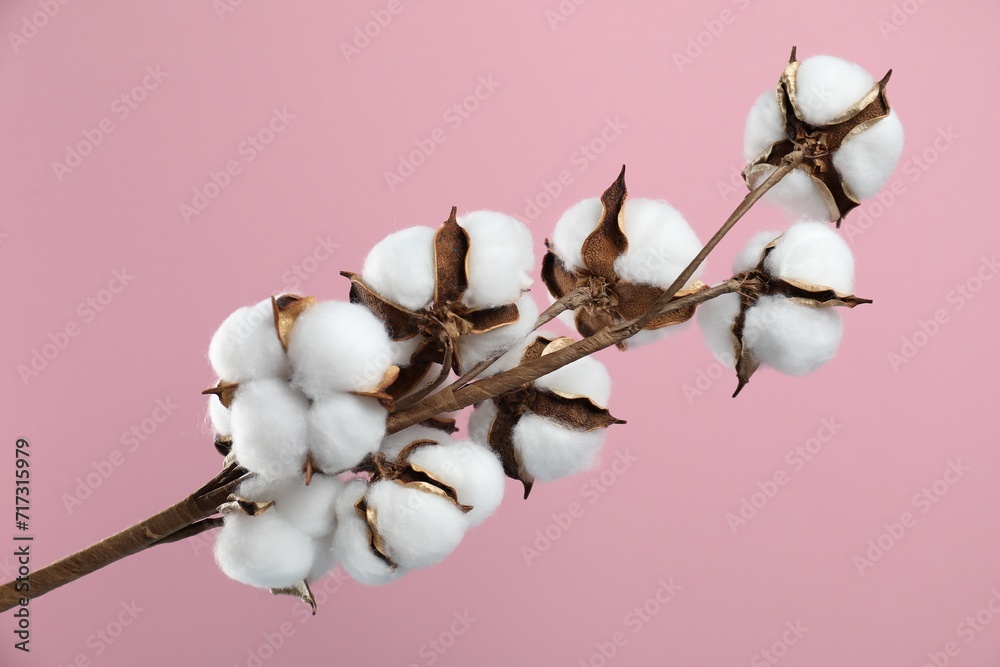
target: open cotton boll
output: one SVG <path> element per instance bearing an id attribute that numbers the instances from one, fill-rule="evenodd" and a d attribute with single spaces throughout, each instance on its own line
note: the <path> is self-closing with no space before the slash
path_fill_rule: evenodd
<path id="1" fill-rule="evenodd" d="M 665 201 L 638 198 L 626 200 L 623 209 L 622 228 L 628 240 L 627 250 L 615 259 L 614 268 L 620 278 L 633 283 L 653 285 L 663 288 L 669 287 L 701 249 L 702 244 L 683 216 Z M 700 275 L 700 266 L 689 283 Z"/>
<path id="2" fill-rule="evenodd" d="M 901 157 L 904 141 L 904 134 L 902 125 L 895 111 L 891 110 L 887 116 L 879 120 L 867 129 L 849 136 L 833 156 L 833 162 L 845 185 L 860 199 L 867 199 L 877 194 L 887 182 Z"/>
<path id="3" fill-rule="evenodd" d="M 460 361 L 460 371 L 464 373 L 481 361 L 492 357 L 509 349 L 529 334 L 533 329 L 539 313 L 536 301 L 526 292 L 517 301 L 519 320 L 485 333 L 462 335 L 457 340 L 457 349 Z M 499 360 L 484 372 L 483 377 L 491 375 L 506 369 L 498 365 Z"/>
<path id="4" fill-rule="evenodd" d="M 249 585 L 264 588 L 287 588 L 302 582 L 311 571 L 316 555 L 316 546 L 312 538 L 298 530 L 274 512 L 266 511 L 253 517 L 240 513 L 229 514 L 224 519 L 224 524 L 215 543 L 215 558 L 220 568 L 230 578 Z"/>
<path id="5" fill-rule="evenodd" d="M 796 76 L 796 100 L 805 121 L 813 125 L 825 125 L 863 98 L 874 86 L 875 81 L 865 69 L 856 64 L 833 56 L 817 55 L 808 58 L 800 62 Z"/>
<path id="6" fill-rule="evenodd" d="M 849 294 L 853 291 L 854 269 L 854 259 L 849 246 L 835 230 L 825 223 L 812 221 L 801 221 L 790 226 L 769 254 L 764 264 L 765 269 L 776 277 L 804 281 L 815 285 L 829 287 L 844 294 Z"/>
<path id="7" fill-rule="evenodd" d="M 747 312 L 743 332 L 744 343 L 761 363 L 789 375 L 800 376 L 813 372 L 834 357 L 842 337 L 843 327 L 839 314 L 832 308 L 814 307 L 801 304 L 784 297 L 761 297 Z"/>
<path id="8" fill-rule="evenodd" d="M 744 160 L 748 163 L 752 162 L 765 150 L 775 143 L 787 138 L 785 128 L 782 122 L 776 94 L 773 89 L 760 95 L 751 108 L 747 118 L 744 134 Z"/>
<path id="9" fill-rule="evenodd" d="M 237 495 L 260 504 L 272 501 L 276 504 L 266 512 L 275 512 L 305 534 L 315 538 L 330 534 L 334 528 L 334 506 L 345 485 L 338 478 L 314 474 L 308 486 L 302 476 L 287 480 L 275 481 L 254 477 L 242 483 L 237 490 Z"/>
<path id="10" fill-rule="evenodd" d="M 733 274 L 740 273 L 751 270 L 756 268 L 759 264 L 766 246 L 779 237 L 782 233 L 778 231 L 763 231 L 757 233 L 751 237 L 741 252 L 733 262 Z"/>
<path id="11" fill-rule="evenodd" d="M 732 332 L 732 325 L 740 310 L 740 297 L 734 293 L 721 295 L 700 305 L 696 312 L 698 323 L 702 331 L 707 345 L 715 358 L 723 365 L 731 368 L 735 366 L 735 352 L 734 347 L 736 340 Z"/>
<path id="12" fill-rule="evenodd" d="M 306 578 L 306 582 L 314 583 L 328 575 L 338 563 L 332 551 L 333 537 L 332 531 L 330 534 L 314 539 L 315 557 L 311 568 Z"/>
<path id="13" fill-rule="evenodd" d="M 463 512 L 451 500 L 432 493 L 406 487 L 394 481 L 382 480 L 371 485 L 366 495 L 368 507 L 376 513 L 375 529 L 382 540 L 388 556 L 394 562 L 406 568 L 426 567 L 440 562 L 458 546 L 468 525 Z"/>
<path id="14" fill-rule="evenodd" d="M 601 407 L 607 407 L 611 391 L 611 378 L 605 366 L 595 358 L 588 356 L 561 367 L 535 380 L 535 384 L 538 388 L 543 389 L 559 394 L 565 394 L 585 396 Z"/>
<path id="15" fill-rule="evenodd" d="M 285 381 L 274 379 L 259 379 L 241 384 L 236 391 L 231 406 L 233 452 L 242 466 L 263 477 L 274 478 L 287 478 L 302 474 L 308 447 L 306 421 L 309 408 L 309 400 Z"/>
<path id="16" fill-rule="evenodd" d="M 607 433 L 607 429 L 597 429 L 587 432 L 572 429 L 552 420 L 530 413 L 523 416 L 513 428 L 513 441 L 523 471 L 536 481 L 547 482 L 566 477 L 591 469 L 596 465 L 599 452 Z"/>
<path id="17" fill-rule="evenodd" d="M 458 217 L 458 224 L 464 228 L 469 237 L 469 252 L 466 263 L 468 286 L 462 298 L 463 305 L 473 309 L 487 308 L 512 303 L 532 284 L 531 272 L 534 266 L 534 243 L 530 232 L 524 224 L 511 216 L 491 211 L 476 211 Z"/>
<path id="18" fill-rule="evenodd" d="M 367 523 L 354 506 L 369 488 L 364 480 L 353 480 L 347 484 L 336 505 L 337 527 L 333 535 L 332 554 L 335 559 L 354 580 L 366 585 L 381 585 L 392 582 L 404 575 L 407 569 L 400 567 L 392 568 L 372 551 L 372 536 Z"/>
<path id="19" fill-rule="evenodd" d="M 379 451 L 383 453 L 391 460 L 395 460 L 402 449 L 414 441 L 423 440 L 431 440 L 442 444 L 446 444 L 452 441 L 451 437 L 447 432 L 418 424 L 407 428 L 385 437 L 379 447 Z"/>
<path id="20" fill-rule="evenodd" d="M 308 438 L 313 461 L 321 470 L 331 474 L 354 467 L 367 455 L 376 452 L 385 435 L 387 412 L 376 399 L 348 394 L 331 394 L 315 401 L 308 413 Z"/>
<path id="21" fill-rule="evenodd" d="M 554 251 L 568 268 L 576 270 L 585 268 L 582 256 L 582 247 L 585 240 L 598 227 L 603 211 L 603 207 L 599 198 L 589 198 L 575 204 L 564 213 L 557 222 L 552 235 L 551 244 Z"/>
<path id="22" fill-rule="evenodd" d="M 491 515 L 501 503 L 505 487 L 505 475 L 500 459 L 489 449 L 470 441 L 456 441 L 446 444 L 425 446 L 417 449 L 409 456 L 409 463 L 428 473 L 436 480 L 454 489 L 459 503 L 474 508 L 464 515 L 470 526 L 479 524 Z"/>
<path id="23" fill-rule="evenodd" d="M 830 209 L 822 195 L 819 187 L 813 178 L 800 169 L 795 169 L 787 174 L 762 197 L 766 201 L 783 209 L 790 218 L 807 218 L 817 220 L 831 220 Z M 766 165 L 761 171 L 760 176 L 748 184 L 752 189 L 763 183 L 771 174 L 774 170 L 774 166 Z"/>
<path id="24" fill-rule="evenodd" d="M 291 330 L 288 342 L 288 356 L 292 365 L 293 383 L 311 398 L 315 399 L 334 392 L 372 391 L 379 385 L 392 362 L 392 349 L 389 337 L 382 322 L 362 306 L 345 302 L 326 301 L 308 308 L 299 316 Z"/>
<path id="25" fill-rule="evenodd" d="M 386 299 L 410 310 L 418 310 L 429 304 L 433 297 L 435 281 L 434 254 L 434 229 L 423 226 L 415 226 L 391 234 L 375 245 L 366 257 L 361 275 L 365 283 Z"/>
<path id="26" fill-rule="evenodd" d="M 231 411 L 223 405 L 220 399 L 217 395 L 208 395 L 208 412 L 210 421 L 216 434 L 223 436 L 230 436 L 232 432 L 231 419 Z"/>
<path id="27" fill-rule="evenodd" d="M 476 444 L 489 447 L 488 438 L 490 428 L 498 412 L 497 404 L 492 400 L 487 400 L 475 406 L 469 418 L 468 427 L 469 436 Z"/>
<path id="28" fill-rule="evenodd" d="M 209 346 L 209 360 L 216 374 L 225 381 L 237 383 L 252 379 L 268 377 L 288 377 L 289 363 L 275 329 L 272 304 L 269 297 L 253 306 L 245 306 L 232 313 L 220 326 L 213 336 Z"/>

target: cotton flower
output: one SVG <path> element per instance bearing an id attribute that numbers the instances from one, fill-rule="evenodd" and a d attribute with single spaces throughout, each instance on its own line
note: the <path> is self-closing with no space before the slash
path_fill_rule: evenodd
<path id="1" fill-rule="evenodd" d="M 497 456 L 487 448 L 467 440 L 418 447 L 407 457 L 407 463 L 413 468 L 429 475 L 436 481 L 455 489 L 457 503 L 473 508 L 463 515 L 470 526 L 480 524 L 493 513 L 501 503 L 504 494 L 505 480 L 503 468 Z"/>
<path id="2" fill-rule="evenodd" d="M 366 455 L 376 452 L 385 434 L 387 410 L 374 398 L 345 394 L 331 394 L 314 402 L 309 410 L 307 428 L 312 460 L 320 469 L 330 472 L 337 472 L 355 467 Z"/>
<path id="3" fill-rule="evenodd" d="M 286 478 L 301 475 L 309 447 L 306 421 L 310 405 L 308 398 L 283 380 L 275 379 L 259 379 L 240 384 L 232 400 L 231 413 L 233 452 L 241 465 L 251 471 L 270 478 Z"/>
<path id="4" fill-rule="evenodd" d="M 255 516 L 250 516 L 237 512 L 225 515 L 223 527 L 220 531 L 215 544 L 215 558 L 221 570 L 229 577 L 242 583 L 257 587 L 276 589 L 290 588 L 304 581 L 312 569 L 317 555 L 315 541 L 274 512 L 265 511 Z"/>
<path id="5" fill-rule="evenodd" d="M 348 483 L 336 503 L 337 528 L 333 536 L 332 553 L 334 558 L 352 578 L 366 585 L 382 585 L 398 579 L 406 573 L 406 568 L 390 564 L 375 552 L 372 543 L 373 537 L 365 517 L 355 506 L 368 490 L 368 484 L 363 480 L 357 479 Z"/>
<path id="6" fill-rule="evenodd" d="M 209 348 L 209 360 L 216 374 L 225 381 L 235 383 L 261 378 L 275 378 L 288 377 L 289 363 L 275 330 L 271 300 L 267 299 L 252 306 L 242 307 L 231 314 L 213 335 Z"/>

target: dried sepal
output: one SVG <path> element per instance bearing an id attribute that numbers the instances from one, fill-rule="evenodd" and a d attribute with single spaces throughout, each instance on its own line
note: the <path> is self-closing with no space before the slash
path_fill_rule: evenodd
<path id="1" fill-rule="evenodd" d="M 307 581 L 304 580 L 292 587 L 277 589 L 273 588 L 269 590 L 272 595 L 290 596 L 296 598 L 306 603 L 311 607 L 312 615 L 316 615 L 318 610 L 318 606 Z"/>
<path id="2" fill-rule="evenodd" d="M 368 505 L 366 496 L 362 496 L 355 504 L 355 508 L 359 515 L 368 527 L 371 537 L 370 547 L 373 554 L 381 560 L 392 570 L 396 570 L 398 566 L 389 555 L 383 539 L 377 529 L 377 513 L 376 509 Z"/>
<path id="3" fill-rule="evenodd" d="M 216 395 L 225 408 L 230 408 L 235 393 L 239 386 L 237 383 L 233 383 L 220 380 L 216 386 L 202 391 L 202 395 Z"/>
<path id="4" fill-rule="evenodd" d="M 622 210 L 627 194 L 625 179 L 625 167 L 624 164 L 618 178 L 601 196 L 602 214 L 597 227 L 585 240 L 580 251 L 585 265 L 592 274 L 604 277 L 611 282 L 616 282 L 618 277 L 614 267 L 615 259 L 628 249 L 628 241 L 622 228 Z"/>
<path id="5" fill-rule="evenodd" d="M 271 297 L 275 330 L 283 348 L 286 352 L 288 348 L 288 338 L 296 320 L 304 311 L 318 302 L 312 296 L 302 297 L 295 295 L 288 294 L 277 297 Z"/>
<path id="6" fill-rule="evenodd" d="M 364 306 L 384 323 L 391 338 L 396 341 L 407 340 L 420 334 L 421 314 L 406 309 L 382 297 L 373 289 L 364 282 L 360 275 L 342 270 L 341 275 L 348 278 L 351 282 L 351 288 L 349 298 L 351 302 Z"/>
<path id="7" fill-rule="evenodd" d="M 224 515 L 238 513 L 253 517 L 261 514 L 275 505 L 275 501 L 260 502 L 252 501 L 237 495 L 231 494 L 227 502 L 222 504 L 218 508 L 218 512 Z"/>
<path id="8" fill-rule="evenodd" d="M 434 296 L 434 306 L 436 310 L 459 302 L 468 287 L 468 274 L 466 265 L 470 246 L 468 233 L 456 222 L 457 207 L 452 207 L 449 217 L 436 232 L 433 240 L 435 277 Z"/>
<path id="9" fill-rule="evenodd" d="M 233 440 L 231 436 L 216 435 L 214 441 L 214 445 L 216 449 L 222 456 L 226 457 L 231 453 Z"/>
<path id="10" fill-rule="evenodd" d="M 355 395 L 377 399 L 389 408 L 394 400 L 394 395 L 390 390 L 391 386 L 400 378 L 400 367 L 393 365 L 388 368 L 379 382 L 372 390 L 349 392 Z"/>
<path id="11" fill-rule="evenodd" d="M 455 419 L 436 416 L 423 421 L 419 425 L 440 430 L 446 434 L 453 434 L 458 431 Z"/>

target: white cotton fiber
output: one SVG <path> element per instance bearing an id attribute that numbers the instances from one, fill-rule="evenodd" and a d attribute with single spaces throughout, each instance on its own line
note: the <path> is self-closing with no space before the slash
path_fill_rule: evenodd
<path id="1" fill-rule="evenodd" d="M 786 297 L 763 297 L 747 311 L 744 329 L 744 341 L 756 358 L 763 364 L 789 375 L 801 376 L 812 372 L 834 357 L 840 342 L 843 330 L 839 314 L 832 308 L 814 307 L 801 304 Z"/>
<path id="2" fill-rule="evenodd" d="M 418 440 L 430 440 L 443 444 L 451 442 L 451 436 L 445 431 L 417 424 L 404 429 L 396 433 L 386 436 L 379 447 L 379 451 L 383 453 L 391 460 L 395 460 L 402 449 L 411 443 Z"/>
<path id="3" fill-rule="evenodd" d="M 351 578 L 365 585 L 380 585 L 389 583 L 401 577 L 407 570 L 402 567 L 392 568 L 372 551 L 372 536 L 367 523 L 355 508 L 355 504 L 365 493 L 369 486 L 364 480 L 353 480 L 347 484 L 336 505 L 337 527 L 333 536 L 332 554 Z"/>
<path id="4" fill-rule="evenodd" d="M 414 488 L 408 488 L 394 481 L 382 480 L 370 485 L 366 496 L 368 507 L 376 512 L 376 523 L 375 528 L 382 539 L 389 557 L 396 563 L 407 568 L 426 567 L 440 562 L 458 546 L 468 525 L 463 513 L 451 500 L 435 494 Z"/>
<path id="5" fill-rule="evenodd" d="M 314 542 L 315 556 L 312 566 L 306 578 L 307 581 L 311 584 L 321 579 L 331 572 L 333 568 L 338 564 L 332 550 L 333 538 L 333 532 L 329 534 L 318 538 L 313 538 Z"/>
<path id="6" fill-rule="evenodd" d="M 297 476 L 291 479 L 275 481 L 254 477 L 242 483 L 237 490 L 237 495 L 249 500 L 260 503 L 275 502 L 266 512 L 274 512 L 286 520 L 299 530 L 314 538 L 330 534 L 334 528 L 334 506 L 345 484 L 336 478 L 317 474 L 313 476 L 309 485 L 305 484 L 304 476 Z"/>
<path id="7" fill-rule="evenodd" d="M 249 585 L 264 588 L 287 588 L 302 582 L 310 572 L 316 556 L 316 546 L 313 539 L 296 529 L 289 523 L 270 510 L 253 517 L 240 513 L 227 514 L 215 545 L 215 558 L 222 571 L 231 578 Z"/>
<path id="8" fill-rule="evenodd" d="M 599 198 L 589 198 L 575 204 L 564 213 L 557 222 L 552 235 L 551 244 L 554 251 L 567 267 L 576 270 L 584 268 L 581 251 L 584 241 L 598 227 L 603 211 L 603 207 Z"/>
<path id="9" fill-rule="evenodd" d="M 735 365 L 735 352 L 734 347 L 736 340 L 732 332 L 732 325 L 740 310 L 740 298 L 737 294 L 729 293 L 710 300 L 700 305 L 695 313 L 707 345 L 715 358 L 723 365 L 732 369 Z"/>
<path id="10" fill-rule="evenodd" d="M 474 507 L 464 515 L 470 526 L 477 525 L 490 516 L 502 502 L 505 485 L 505 475 L 498 457 L 489 449 L 470 441 L 456 441 L 448 444 L 423 446 L 415 450 L 409 458 L 409 463 L 432 476 L 435 480 L 455 489 L 459 503 Z"/>
<path id="11" fill-rule="evenodd" d="M 800 62 L 796 77 L 796 101 L 806 121 L 813 125 L 825 125 L 863 98 L 872 88 L 875 82 L 869 73 L 858 65 L 837 57 L 818 55 L 806 59 Z"/>
<path id="12" fill-rule="evenodd" d="M 817 220 L 832 220 L 831 211 L 821 192 L 820 187 L 814 179 L 802 170 L 796 169 L 786 175 L 761 198 L 783 209 L 790 218 L 807 218 Z M 774 166 L 762 165 L 760 175 L 747 183 L 751 190 L 762 183 L 774 172 Z"/>
<path id="13" fill-rule="evenodd" d="M 760 262 L 765 248 L 769 244 L 780 236 L 782 232 L 776 231 L 763 231 L 757 233 L 751 237 L 741 252 L 733 262 L 733 273 L 736 274 L 755 269 Z"/>
<path id="14" fill-rule="evenodd" d="M 518 320 L 502 327 L 480 334 L 470 334 L 458 337 L 457 348 L 460 361 L 460 372 L 465 372 L 480 362 L 508 350 L 528 335 L 533 329 L 539 313 L 537 305 L 532 296 L 526 292 L 516 302 L 519 315 Z M 494 363 L 482 376 L 492 375 L 505 369 Z"/>
<path id="15" fill-rule="evenodd" d="M 747 163 L 751 163 L 765 150 L 775 143 L 787 138 L 775 90 L 770 90 L 760 95 L 751 108 L 747 118 L 744 134 L 744 159 Z"/>
<path id="16" fill-rule="evenodd" d="M 846 186 L 860 199 L 867 199 L 877 194 L 887 182 L 901 157 L 904 141 L 904 134 L 902 125 L 895 111 L 891 110 L 889 114 L 867 129 L 850 136 L 833 155 L 833 163 Z"/>
<path id="17" fill-rule="evenodd" d="M 780 278 L 793 279 L 831 288 L 844 294 L 849 294 L 853 291 L 854 269 L 854 259 L 849 246 L 831 226 L 825 223 L 812 221 L 802 221 L 789 226 L 765 261 L 765 267 L 769 273 Z"/>
<path id="18" fill-rule="evenodd" d="M 215 433 L 222 436 L 228 436 L 232 434 L 231 417 L 231 411 L 223 405 L 220 399 L 217 395 L 208 395 L 208 409 L 209 417 Z"/>
<path id="19" fill-rule="evenodd" d="M 275 329 L 271 299 L 269 298 L 253 306 L 242 307 L 231 314 L 222 324 L 213 336 L 209 346 L 209 360 L 217 376 L 229 382 L 241 382 L 251 379 L 270 377 L 288 377 L 289 364 Z"/>
<path id="20" fill-rule="evenodd" d="M 620 278 L 633 283 L 646 284 L 667 288 L 687 266 L 702 248 L 702 244 L 683 216 L 665 201 L 638 198 L 626 200 L 623 210 L 623 230 L 628 240 L 627 250 L 615 260 L 614 268 Z M 700 274 L 700 267 L 691 278 L 696 279 Z"/>
<path id="21" fill-rule="evenodd" d="M 567 394 L 573 396 L 585 396 L 601 407 L 607 407 L 610 398 L 611 388 L 611 378 L 605 366 L 595 358 L 588 356 L 561 367 L 537 379 L 534 384 L 539 388 L 559 394 Z"/>
<path id="22" fill-rule="evenodd" d="M 571 429 L 557 422 L 529 413 L 520 418 L 513 431 L 513 440 L 523 471 L 536 481 L 547 482 L 573 475 L 593 468 L 597 462 L 599 453 L 608 429 L 597 429 L 587 432 Z"/>
<path id="23" fill-rule="evenodd" d="M 386 299 L 410 310 L 418 310 L 427 306 L 433 297 L 435 280 L 434 253 L 433 241 L 436 230 L 429 227 L 415 226 L 391 234 L 375 245 L 366 257 L 361 275 L 365 283 Z"/>
<path id="24" fill-rule="evenodd" d="M 311 398 L 318 398 L 333 392 L 372 391 L 380 384 L 385 373 L 392 364 L 392 349 L 389 337 L 382 322 L 361 305 L 332 301 L 315 304 L 299 316 L 291 331 L 288 344 L 288 356 L 292 365 L 293 383 Z"/>
<path id="25" fill-rule="evenodd" d="M 309 400 L 285 381 L 274 379 L 258 379 L 241 384 L 235 393 L 231 406 L 233 452 L 240 464 L 252 472 L 267 478 L 285 478 L 303 474 L 303 468 L 308 447 L 306 421 L 309 405 Z"/>
<path id="26" fill-rule="evenodd" d="M 470 439 L 478 445 L 489 446 L 488 437 L 490 428 L 498 412 L 496 403 L 492 400 L 487 400 L 475 406 L 469 418 L 468 427 L 468 432 Z"/>
<path id="27" fill-rule="evenodd" d="M 314 402 L 308 414 L 308 438 L 314 463 L 323 471 L 332 474 L 355 467 L 366 455 L 376 452 L 384 436 L 387 412 L 376 399 L 348 394 L 330 394 Z"/>
<path id="28" fill-rule="evenodd" d="M 534 267 L 534 243 L 530 232 L 525 225 L 513 217 L 500 213 L 488 211 L 475 211 L 459 217 L 458 222 L 466 231 L 469 237 L 469 252 L 466 263 L 468 287 L 462 299 L 464 305 L 473 309 L 487 308 L 512 303 L 532 284 L 531 274 Z"/>

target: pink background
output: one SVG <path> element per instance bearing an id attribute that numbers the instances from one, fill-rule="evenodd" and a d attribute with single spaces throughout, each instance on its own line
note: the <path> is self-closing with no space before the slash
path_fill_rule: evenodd
<path id="1" fill-rule="evenodd" d="M 13 505 L 14 439 L 31 439 L 33 566 L 37 568 L 148 516 L 202 484 L 220 465 L 204 422 L 208 340 L 219 322 L 238 306 L 287 289 L 328 298 L 347 297 L 340 270 L 359 269 L 367 248 L 397 227 L 441 222 L 450 207 L 499 209 L 530 221 L 540 247 L 562 209 L 605 188 L 627 162 L 631 194 L 670 199 L 706 239 L 736 204 L 744 115 L 755 97 L 775 82 L 794 43 L 802 57 L 829 52 L 858 62 L 878 76 L 892 66 L 891 98 L 908 131 L 893 197 L 851 213 L 845 229 L 858 261 L 857 291 L 876 303 L 846 314 L 846 336 L 837 361 L 806 379 L 761 372 L 737 401 L 730 372 L 722 377 L 695 329 L 649 349 L 601 354 L 618 382 L 611 408 L 630 424 L 612 429 L 599 470 L 537 489 L 524 503 L 511 482 L 506 504 L 444 563 L 381 589 L 328 580 L 315 619 L 292 601 L 228 581 L 214 565 L 209 539 L 155 548 L 33 602 L 31 655 L 13 651 L 13 618 L 0 615 L 0 663 L 30 665 L 255 665 L 444 665 L 763 665 L 775 660 L 787 665 L 927 665 L 995 666 L 1000 658 L 1000 618 L 986 607 L 1000 586 L 995 328 L 998 281 L 990 264 L 1000 239 L 987 199 L 995 192 L 996 32 L 1000 11 L 995 0 L 806 3 L 713 0 L 705 3 L 586 2 L 552 27 L 559 0 L 512 3 L 398 1 L 397 13 L 349 62 L 340 45 L 391 4 L 245 0 L 222 14 L 210 0 L 145 3 L 15 1 L 0 6 L 1 273 L 4 291 L 0 496 Z M 779 213 L 762 205 L 748 216 L 711 262 L 709 279 L 723 279 L 730 259 L 753 230 L 782 225 Z M 438 127 L 447 139 L 403 182 L 390 189 L 384 175 Z M 240 170 L 202 212 L 185 222 L 179 209 L 232 159 Z M 113 130 L 61 181 L 51 166 L 104 120 Z M 735 534 L 726 518 L 776 474 L 786 482 Z M 295 116 L 251 162 L 240 142 L 268 125 L 275 107 Z M 38 375 L 23 381 L 18 369 L 68 326 L 76 333 Z M 855 560 L 908 511 L 909 527 L 862 575 Z M 838 423 L 836 434 L 804 465 L 790 453 L 821 432 L 824 418 Z M 570 183 L 531 221 L 526 207 L 565 169 Z M 114 101 L 142 84 L 147 66 L 166 73 L 132 110 Z M 110 465 L 110 475 L 70 512 L 64 502 L 89 475 Z M 12 574 L 13 507 L 0 524 L 0 569 Z M 936 502 L 920 499 L 951 463 L 966 469 Z M 443 114 L 477 90 L 481 77 L 496 83 L 464 118 Z M 133 277 L 98 313 L 85 301 L 102 297 L 116 270 Z M 599 138 L 609 119 L 621 126 L 592 161 L 576 151 Z M 536 547 L 537 530 L 557 537 L 528 564 L 523 547 Z M 667 604 L 655 602 L 661 579 L 681 587 Z M 576 502 L 583 510 L 564 531 L 555 520 Z M 153 421 L 158 400 L 175 406 L 160 424 Z M 143 442 L 121 438 L 147 420 Z M 900 366 L 905 338 L 920 347 Z M 638 460 L 613 472 L 617 452 Z M 583 490 L 604 475 L 604 493 Z"/>

